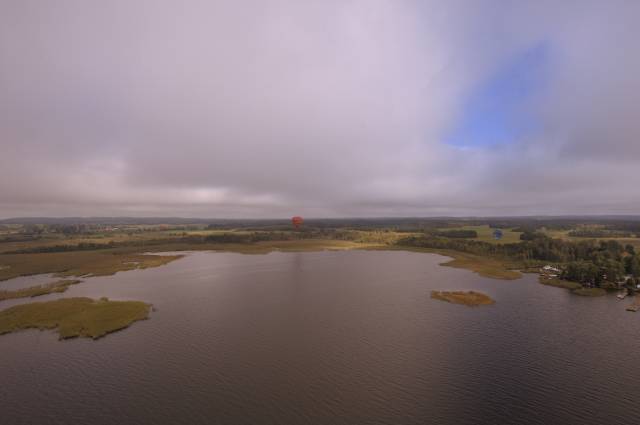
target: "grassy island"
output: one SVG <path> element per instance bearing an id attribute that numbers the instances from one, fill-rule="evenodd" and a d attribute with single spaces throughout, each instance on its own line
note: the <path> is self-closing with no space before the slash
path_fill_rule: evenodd
<path id="1" fill-rule="evenodd" d="M 452 303 L 470 306 L 490 305 L 495 303 L 495 301 L 487 295 L 482 293 L 471 291 L 466 292 L 462 291 L 455 291 L 451 292 L 443 291 L 431 291 L 431 298 Z"/>
<path id="2" fill-rule="evenodd" d="M 42 330 L 47 329 L 56 329 L 61 339 L 80 337 L 89 337 L 95 339 L 125 328 L 137 321 L 147 319 L 151 306 L 143 302 L 137 301 L 110 301 L 105 298 L 98 300 L 87 298 L 68 298 L 45 302 L 41 302 L 19 305 L 0 311 L 0 335 L 21 330 L 34 328 Z"/>

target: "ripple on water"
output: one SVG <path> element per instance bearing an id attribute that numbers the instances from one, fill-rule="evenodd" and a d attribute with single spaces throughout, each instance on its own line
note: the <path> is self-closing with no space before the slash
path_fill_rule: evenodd
<path id="1" fill-rule="evenodd" d="M 52 332 L 25 331 L 0 337 L 0 408 L 3 423 L 18 424 L 36 423 L 271 424 L 525 424 L 636 425 L 640 406 L 635 400 L 640 373 L 633 365 L 640 362 L 639 314 L 628 313 L 615 297 L 583 298 L 570 295 L 566 290 L 540 285 L 532 274 L 515 281 L 489 280 L 465 270 L 439 266 L 442 256 L 403 252 L 350 251 L 246 255 L 230 253 L 194 253 L 162 267 L 89 278 L 69 289 L 65 295 L 148 301 L 157 308 L 150 318 L 98 341 L 80 340 L 59 342 Z M 497 301 L 478 310 L 430 299 L 431 290 L 479 290 Z"/>

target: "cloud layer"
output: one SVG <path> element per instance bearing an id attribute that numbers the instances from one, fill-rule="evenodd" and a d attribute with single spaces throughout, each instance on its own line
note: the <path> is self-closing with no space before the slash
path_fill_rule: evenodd
<path id="1" fill-rule="evenodd" d="M 640 92 L 640 54 L 635 45 L 640 36 L 635 20 L 640 14 L 640 3 L 631 1 L 523 2 L 474 1 L 416 2 L 366 0 L 307 2 L 287 1 L 223 2 L 32 0 L 8 0 L 0 6 L 0 217 L 23 215 L 174 215 L 212 217 L 280 217 L 295 214 L 318 216 L 483 215 L 639 212 L 640 122 L 636 117 Z M 518 55 L 542 43 L 549 48 L 549 62 L 544 84 L 518 108 L 518 118 L 534 123 L 526 134 L 490 146 L 456 146 L 445 143 L 471 96 Z"/>

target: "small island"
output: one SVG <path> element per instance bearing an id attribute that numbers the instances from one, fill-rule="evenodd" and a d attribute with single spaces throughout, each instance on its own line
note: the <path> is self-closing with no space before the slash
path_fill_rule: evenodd
<path id="1" fill-rule="evenodd" d="M 431 291 L 431 298 L 452 303 L 465 305 L 473 307 L 483 305 L 490 305 L 495 303 L 495 301 L 487 295 L 479 292 L 471 291 L 466 292 L 462 291 L 454 291 L 450 292 L 444 291 Z"/>
<path id="2" fill-rule="evenodd" d="M 106 298 L 97 299 L 83 298 L 66 298 L 53 301 L 32 303 L 19 305 L 0 311 L 0 335 L 26 329 L 56 329 L 61 339 L 80 337 L 89 337 L 95 339 L 102 337 L 109 333 L 123 329 L 137 321 L 147 319 L 151 308 L 149 304 L 138 301 L 111 301 Z"/>

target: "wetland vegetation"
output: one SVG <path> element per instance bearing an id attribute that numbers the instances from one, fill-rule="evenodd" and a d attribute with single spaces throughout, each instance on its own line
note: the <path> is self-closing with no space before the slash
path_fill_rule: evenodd
<path id="1" fill-rule="evenodd" d="M 56 330 L 61 339 L 80 337 L 99 338 L 109 333 L 126 328 L 134 322 L 148 318 L 151 306 L 145 303 L 137 301 L 111 301 L 105 298 L 98 300 L 87 298 L 65 298 L 53 301 L 32 303 L 19 305 L 0 311 L 0 335 L 25 329 Z"/>
<path id="2" fill-rule="evenodd" d="M 55 293 L 65 292 L 70 286 L 83 282 L 80 280 L 71 280 L 67 279 L 45 284 L 33 286 L 21 289 L 13 290 L 0 290 L 0 301 L 11 299 L 34 297 Z"/>
<path id="3" fill-rule="evenodd" d="M 572 290 L 582 288 L 582 285 L 578 283 L 564 280 L 556 278 L 547 279 L 541 278 L 540 283 L 545 285 Z"/>
<path id="4" fill-rule="evenodd" d="M 71 251 L 33 254 L 0 254 L 0 263 L 3 267 L 0 271 L 0 281 L 22 276 L 49 273 L 53 273 L 60 277 L 103 276 L 112 275 L 118 272 L 160 266 L 181 258 L 181 255 L 162 256 L 116 250 L 100 250 L 96 251 Z M 144 250 L 144 246 L 140 246 L 138 250 Z"/>
<path id="5" fill-rule="evenodd" d="M 579 287 L 581 288 L 573 289 L 571 292 L 576 295 L 592 297 L 602 296 L 606 294 L 606 290 L 601 288 L 591 288 Z"/>
<path id="6" fill-rule="evenodd" d="M 438 300 L 456 304 L 460 304 L 473 307 L 483 305 L 490 305 L 496 302 L 486 294 L 473 291 L 431 291 L 431 298 Z"/>

